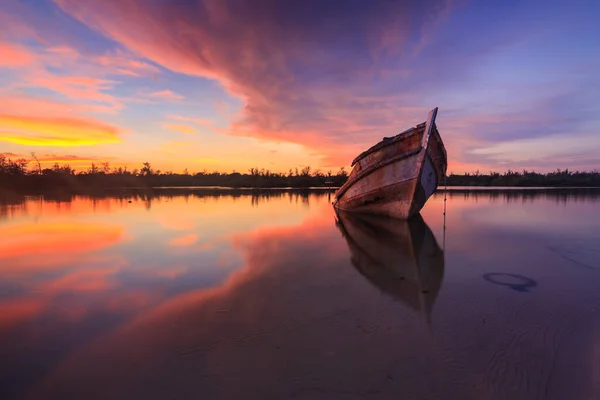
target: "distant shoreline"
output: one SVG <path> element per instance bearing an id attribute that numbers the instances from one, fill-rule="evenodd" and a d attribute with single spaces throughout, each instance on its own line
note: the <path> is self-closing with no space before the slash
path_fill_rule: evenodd
<path id="1" fill-rule="evenodd" d="M 91 186 L 68 187 L 60 186 L 41 189 L 31 188 L 24 190 L 17 190 L 0 186 L 0 196 L 9 195 L 31 196 L 51 194 L 74 195 L 92 195 L 122 193 L 148 193 L 166 191 L 242 192 L 258 192 L 262 191 L 285 192 L 294 192 L 305 191 L 334 193 L 340 186 L 302 186 L 294 187 L 290 186 L 284 187 L 243 187 L 221 186 L 214 185 L 206 186 L 116 186 Z M 441 185 L 436 188 L 436 193 L 451 192 L 478 192 L 491 191 L 495 192 L 504 191 L 526 191 L 593 190 L 600 190 L 600 186 L 484 186 L 478 185 L 467 186 L 451 185 L 445 186 Z"/>
<path id="2" fill-rule="evenodd" d="M 147 161 L 142 169 L 130 171 L 123 168 L 110 169 L 107 163 L 101 167 L 95 166 L 84 172 L 76 172 L 67 165 L 61 166 L 57 164 L 51 169 L 27 170 L 27 160 L 12 161 L 0 154 L 0 192 L 11 192 L 17 194 L 72 193 L 98 193 L 123 190 L 148 191 L 166 189 L 199 189 L 203 188 L 217 190 L 323 190 L 332 191 L 342 186 L 348 180 L 348 174 L 343 167 L 335 173 L 314 170 L 309 166 L 286 173 L 275 173 L 265 169 L 251 168 L 248 173 L 224 173 L 220 172 L 178 173 L 155 171 Z M 554 172 L 540 173 L 529 171 L 518 172 L 510 170 L 503 173 L 491 172 L 487 174 L 475 173 L 455 174 L 451 173 L 439 182 L 438 191 L 449 190 L 497 190 L 535 190 L 554 189 L 578 190 L 585 188 L 600 188 L 600 171 L 572 171 L 558 169 Z"/>
<path id="3" fill-rule="evenodd" d="M 113 190 L 123 188 L 145 189 L 163 187 L 173 188 L 178 187 L 198 187 L 257 189 L 262 188 L 293 189 L 319 188 L 332 189 L 340 187 L 347 181 L 349 175 L 343 166 L 336 172 L 329 171 L 325 172 L 309 167 L 290 169 L 287 173 L 270 171 L 266 169 L 250 168 L 247 173 L 234 172 L 226 173 L 217 171 L 190 173 L 186 170 L 182 173 L 165 172 L 153 169 L 149 162 L 144 162 L 142 168 L 130 171 L 126 168 L 112 168 L 106 163 L 91 166 L 89 170 L 77 172 L 68 165 L 55 164 L 52 168 L 42 169 L 39 163 L 37 169 L 28 169 L 28 160 L 21 159 L 14 161 L 0 154 L 0 189 L 23 193 L 41 192 L 57 190 L 74 192 L 96 190 Z M 558 169 L 552 172 L 542 173 L 524 170 L 519 172 L 511 170 L 501 173 L 491 171 L 485 175 L 479 172 L 459 174 L 450 173 L 440 181 L 438 187 L 463 187 L 476 188 L 485 187 L 528 188 L 569 187 L 574 188 L 589 187 L 600 188 L 600 172 L 596 170 L 592 171 L 574 171 Z"/>

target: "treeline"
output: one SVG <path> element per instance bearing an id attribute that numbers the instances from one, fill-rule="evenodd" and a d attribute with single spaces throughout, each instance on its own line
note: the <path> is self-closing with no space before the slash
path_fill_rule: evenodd
<path id="1" fill-rule="evenodd" d="M 181 187 L 192 186 L 216 186 L 236 188 L 278 188 L 339 187 L 348 179 L 348 172 L 342 167 L 336 172 L 313 169 L 309 166 L 300 169 L 294 168 L 285 173 L 256 168 L 251 168 L 245 173 L 236 172 L 228 173 L 206 171 L 191 173 L 186 170 L 182 173 L 167 171 L 155 170 L 149 162 L 144 162 L 140 168 L 131 170 L 125 167 L 110 168 L 109 163 L 93 164 L 87 170 L 77 172 L 68 165 L 55 164 L 52 168 L 42 168 L 39 163 L 32 163 L 25 159 L 12 160 L 0 154 L 0 189 L 16 192 L 41 192 L 59 190 L 76 192 L 84 190 L 115 188 Z M 600 172 L 572 172 L 567 169 L 543 174 L 530 171 L 515 172 L 510 170 L 502 174 L 495 172 L 483 175 L 478 171 L 473 174 L 468 173 L 461 175 L 451 174 L 439 185 L 461 186 L 566 187 L 600 187 Z"/>
<path id="2" fill-rule="evenodd" d="M 314 170 L 309 166 L 291 169 L 286 173 L 273 172 L 269 170 L 254 168 L 245 173 L 236 172 L 228 173 L 204 171 L 190 174 L 186 169 L 183 173 L 155 170 L 149 162 L 144 162 L 141 168 L 130 170 L 125 167 L 110 168 L 109 163 L 93 164 L 87 170 L 77 172 L 68 165 L 55 164 L 52 168 L 41 168 L 39 163 L 32 169 L 28 169 L 29 161 L 22 158 L 15 161 L 0 155 L 0 188 L 20 192 L 26 191 L 37 192 L 60 189 L 77 191 L 89 189 L 165 187 L 208 186 L 219 186 L 237 188 L 280 188 L 339 187 L 346 181 L 348 174 L 342 166 L 337 172 Z"/>
<path id="3" fill-rule="evenodd" d="M 477 171 L 473 174 L 467 173 L 463 175 L 450 174 L 447 179 L 447 186 L 489 186 L 512 187 L 600 187 L 600 172 L 595 171 L 591 172 L 570 171 L 567 169 L 563 170 L 557 169 L 556 171 L 544 174 L 526 170 L 519 172 L 510 170 L 502 174 L 495 172 L 491 172 L 488 174 L 482 174 Z"/>

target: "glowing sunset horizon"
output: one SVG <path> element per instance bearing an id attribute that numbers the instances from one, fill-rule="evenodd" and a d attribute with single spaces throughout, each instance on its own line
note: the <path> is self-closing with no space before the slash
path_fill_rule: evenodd
<path id="1" fill-rule="evenodd" d="M 0 6 L 0 154 L 16 159 L 35 153 L 44 168 L 57 162 L 81 170 L 108 161 L 112 167 L 140 168 L 145 160 L 161 171 L 244 171 L 256 167 L 278 172 L 308 166 L 326 171 L 347 167 L 356 155 L 381 139 L 423 122 L 432 108 L 439 107 L 437 123 L 448 153 L 448 173 L 515 170 L 600 170 L 599 47 L 596 39 L 600 34 L 596 19 L 600 5 L 586 0 L 571 2 L 477 2 L 464 0 L 392 1 L 192 0 L 173 2 L 165 0 L 4 0 Z"/>

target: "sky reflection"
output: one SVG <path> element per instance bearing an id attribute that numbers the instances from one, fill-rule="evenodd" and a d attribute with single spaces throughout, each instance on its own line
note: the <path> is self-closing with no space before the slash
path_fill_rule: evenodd
<path id="1" fill-rule="evenodd" d="M 2 398 L 130 397 L 199 396 L 210 398 L 366 395 L 380 396 L 435 397 L 444 391 L 458 398 L 532 398 L 546 391 L 557 397 L 582 398 L 598 392 L 595 366 L 600 359 L 595 308 L 600 305 L 598 251 L 600 203 L 592 192 L 571 198 L 563 193 L 518 200 L 515 193 L 505 196 L 449 194 L 445 235 L 442 192 L 431 198 L 418 221 L 397 224 L 334 214 L 326 193 L 218 194 L 202 191 L 182 191 L 152 196 L 122 195 L 102 198 L 75 197 L 62 201 L 28 198 L 1 215 L 0 232 L 5 239 L 0 246 L 0 325 Z M 525 292 L 484 279 L 492 274 L 516 274 L 537 282 Z"/>

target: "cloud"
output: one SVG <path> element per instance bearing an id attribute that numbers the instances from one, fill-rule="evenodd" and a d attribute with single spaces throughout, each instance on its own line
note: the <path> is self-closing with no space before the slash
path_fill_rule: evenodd
<path id="1" fill-rule="evenodd" d="M 48 43 L 32 44 L 27 41 L 28 45 L 13 43 L 0 40 L 0 67 L 11 68 L 15 76 L 10 85 L 10 89 L 23 89 L 30 90 L 44 89 L 77 101 L 93 112 L 114 113 L 123 108 L 127 98 L 119 98 L 111 92 L 123 82 L 108 78 L 118 77 L 156 77 L 160 69 L 124 50 L 118 48 L 99 54 L 86 49 L 80 50 L 67 43 Z M 31 34 L 18 39 L 21 42 Z"/>
<path id="2" fill-rule="evenodd" d="M 118 49 L 95 58 L 94 61 L 106 68 L 110 68 L 114 74 L 131 76 L 136 77 L 146 77 L 151 76 L 153 77 L 161 71 L 156 67 L 144 61 L 138 59 L 132 55 L 124 51 Z"/>
<path id="3" fill-rule="evenodd" d="M 23 157 L 24 156 L 19 154 L 8 152 L 4 152 L 6 153 L 0 153 L 1 158 L 2 157 L 13 158 Z"/>
<path id="4" fill-rule="evenodd" d="M 46 293 L 59 293 L 81 291 L 79 292 L 104 291 L 116 283 L 108 279 L 120 269 L 117 267 L 104 268 L 96 268 L 80 269 L 48 282 L 43 285 L 42 290 Z"/>
<path id="5" fill-rule="evenodd" d="M 99 78 L 80 76 L 62 76 L 48 72 L 44 70 L 39 71 L 29 74 L 24 78 L 23 85 L 41 87 L 66 96 L 74 100 L 104 103 L 111 106 L 105 110 L 116 110 L 122 108 L 123 104 L 114 96 L 104 92 L 113 88 L 119 82 Z"/>
<path id="6" fill-rule="evenodd" d="M 83 56 L 73 48 L 65 45 L 36 48 L 12 44 L 0 41 L 0 68 L 5 67 L 12 68 L 16 74 L 9 88 L 33 90 L 41 88 L 77 101 L 92 111 L 103 112 L 113 112 L 124 107 L 118 98 L 107 92 L 112 90 L 120 82 L 103 78 L 112 71 L 98 61 L 92 61 L 95 57 Z"/>
<path id="7" fill-rule="evenodd" d="M 0 68 L 20 68 L 29 65 L 34 61 L 34 57 L 32 53 L 24 47 L 19 45 L 9 43 L 0 41 Z"/>
<path id="8" fill-rule="evenodd" d="M 169 241 L 169 245 L 178 247 L 185 246 L 189 246 L 197 242 L 198 238 L 198 235 L 194 234 L 191 234 L 187 235 L 175 238 Z"/>
<path id="9" fill-rule="evenodd" d="M 182 124 L 163 124 L 163 127 L 170 130 L 179 132 L 187 134 L 194 134 L 198 133 L 194 128 L 188 125 Z"/>
<path id="10" fill-rule="evenodd" d="M 170 101 L 176 101 L 184 99 L 184 96 L 180 95 L 169 90 L 161 90 L 163 91 L 159 91 L 151 93 L 147 95 L 148 97 L 158 99 Z"/>
<path id="11" fill-rule="evenodd" d="M 68 155 L 50 154 L 46 154 L 40 157 L 38 155 L 38 160 L 41 161 L 87 161 L 96 160 L 99 158 L 97 157 L 83 157 L 75 155 Z"/>
<path id="12" fill-rule="evenodd" d="M 75 49 L 69 46 L 65 45 L 58 45 L 60 46 L 55 46 L 47 48 L 47 52 L 51 54 L 56 54 L 65 57 L 73 59 L 79 58 L 80 56 L 79 52 Z"/>
<path id="13" fill-rule="evenodd" d="M 66 154 L 43 154 L 36 156 L 38 160 L 43 165 L 53 164 L 57 163 L 66 164 L 75 164 L 78 168 L 84 167 L 93 163 L 101 163 L 109 161 L 114 159 L 113 157 L 99 156 L 81 156 Z"/>
<path id="14" fill-rule="evenodd" d="M 0 141 L 4 141 L 29 146 L 78 146 L 120 142 L 119 130 L 110 125 L 90 119 L 66 117 L 43 117 L 0 114 Z"/>
<path id="15" fill-rule="evenodd" d="M 50 117 L 58 115 L 65 116 L 74 116 L 81 115 L 80 112 L 86 110 L 87 106 L 79 104 L 66 103 L 40 96 L 35 96 L 19 94 L 0 94 L 0 104 L 2 104 L 2 113 L 21 115 L 25 116 L 30 115 L 46 116 Z"/>
<path id="16" fill-rule="evenodd" d="M 156 272 L 156 276 L 163 278 L 174 279 L 184 275 L 189 272 L 189 270 L 188 266 L 184 265 L 181 266 L 169 267 L 160 270 Z"/>
<path id="17" fill-rule="evenodd" d="M 208 125 L 212 124 L 212 121 L 205 119 L 175 115 L 169 115 L 168 118 L 177 120 L 181 121 L 192 122 L 199 125 Z"/>
<path id="18" fill-rule="evenodd" d="M 6 141 L 18 144 L 40 146 L 71 146 L 116 143 L 121 141 L 122 129 L 83 114 L 90 106 L 83 104 L 72 104 L 41 97 L 11 94 L 0 94 L 0 102 L 2 109 L 0 116 L 0 141 Z"/>
<path id="19" fill-rule="evenodd" d="M 515 166 L 532 168 L 537 167 L 555 169 L 565 165 L 575 166 L 590 165 L 599 166 L 598 158 L 585 160 L 591 154 L 598 154 L 600 150 L 600 143 L 595 141 L 597 135 L 592 135 L 575 140 L 564 134 L 541 137 L 518 139 L 511 141 L 505 141 L 477 148 L 470 151 L 474 158 L 486 163 L 495 163 L 515 170 Z"/>
<path id="20" fill-rule="evenodd" d="M 45 305 L 44 302 L 37 299 L 28 299 L 18 298 L 20 299 L 15 299 L 0 301 L 0 330 L 4 330 L 27 320 L 39 314 L 43 309 Z"/>
<path id="21" fill-rule="evenodd" d="M 165 68 L 173 72 L 215 80 L 237 100 L 230 104 L 213 100 L 221 117 L 234 119 L 232 125 L 217 132 L 303 145 L 320 154 L 322 166 L 346 165 L 357 153 L 377 141 L 424 120 L 430 108 L 440 106 L 440 126 L 449 149 L 450 165 L 471 162 L 468 150 L 492 143 L 568 130 L 578 137 L 581 121 L 597 120 L 597 110 L 578 114 L 595 101 L 595 48 L 589 38 L 580 35 L 595 23 L 585 9 L 572 10 L 582 18 L 560 19 L 566 15 L 553 4 L 535 12 L 528 3 L 500 2 L 486 6 L 460 0 L 399 0 L 347 1 L 342 8 L 338 2 L 258 0 L 254 3 L 241 0 L 182 0 L 175 7 L 161 0 L 54 0 L 63 11 L 43 20 L 24 2 L 12 2 L 5 16 L 0 12 L 0 30 L 5 40 L 24 43 L 36 42 L 36 52 L 46 69 L 47 79 L 37 82 L 64 96 L 85 96 L 90 112 L 116 112 L 122 99 L 108 98 L 118 83 L 95 84 L 87 92 L 59 78 L 88 76 L 111 82 L 116 77 L 152 77 Z M 456 110 L 465 123 L 472 117 L 500 117 L 482 126 L 468 125 L 462 130 L 447 127 L 441 122 L 459 118 L 448 113 Z M 98 40 L 98 33 L 110 39 L 111 51 L 94 55 L 95 46 L 85 46 L 86 39 Z M 167 101 L 181 100 L 184 96 L 165 89 L 146 98 Z M 561 101 L 550 106 L 558 85 L 576 88 Z M 582 40 L 561 43 L 565 30 Z M 527 103 L 532 106 L 530 116 L 518 115 Z M 242 103 L 240 113 L 224 107 Z M 81 21 L 95 32 L 81 29 Z M 56 74 L 59 84 L 51 81 Z M 83 37 L 71 34 L 77 30 Z"/>
<path id="22" fill-rule="evenodd" d="M 4 239 L 0 244 L 0 272 L 6 273 L 15 268 L 19 269 L 22 273 L 65 269 L 82 262 L 82 257 L 90 256 L 95 252 L 114 245 L 123 240 L 124 236 L 123 228 L 119 226 L 99 223 L 82 223 L 41 222 L 37 224 L 25 224 L 5 226 L 0 229 L 0 233 Z"/>
<path id="23" fill-rule="evenodd" d="M 372 142 L 375 134 L 378 139 L 392 129 L 401 130 L 408 123 L 417 123 L 427 115 L 400 110 L 401 102 L 390 103 L 387 93 L 379 93 L 383 74 L 398 71 L 398 59 L 414 53 L 416 47 L 421 45 L 421 32 L 426 23 L 432 30 L 437 17 L 447 13 L 446 3 L 441 1 L 414 2 L 398 1 L 350 2 L 343 7 L 314 1 L 291 3 L 281 6 L 279 2 L 265 0 L 253 5 L 243 1 L 190 1 L 180 3 L 178 7 L 162 7 L 156 4 L 134 0 L 96 2 L 57 0 L 57 4 L 65 11 L 134 52 L 173 71 L 217 80 L 232 94 L 242 99 L 245 104 L 241 115 L 227 133 L 302 144 L 321 151 L 337 162 L 351 160 L 360 146 Z M 162 91 L 164 99 L 178 99 L 168 91 Z M 408 85 L 416 77 L 405 74 Z M 414 102 L 414 98 L 407 95 L 406 102 Z M 222 26 L 236 27 L 224 30 Z"/>

